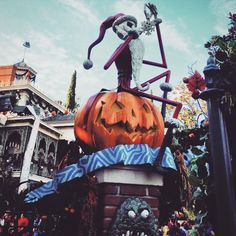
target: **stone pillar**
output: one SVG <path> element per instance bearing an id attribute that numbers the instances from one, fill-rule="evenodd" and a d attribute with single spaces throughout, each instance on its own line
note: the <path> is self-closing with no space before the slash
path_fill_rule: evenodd
<path id="1" fill-rule="evenodd" d="M 156 218 L 160 217 L 159 216 L 159 201 L 161 189 L 163 185 L 163 177 L 152 169 L 150 166 L 117 166 L 113 167 L 100 170 L 95 173 L 98 181 L 99 207 L 98 217 L 99 227 L 99 235 L 107 236 L 112 224 L 112 222 L 116 216 L 117 210 L 124 201 L 128 198 L 134 196 L 140 198 L 145 201 L 149 204 Z"/>

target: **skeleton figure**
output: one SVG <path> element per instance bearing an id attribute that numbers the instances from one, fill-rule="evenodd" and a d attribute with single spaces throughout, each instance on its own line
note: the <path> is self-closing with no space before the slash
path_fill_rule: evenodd
<path id="1" fill-rule="evenodd" d="M 133 35 L 133 39 L 129 42 L 128 46 L 131 56 L 131 61 L 130 61 L 132 69 L 132 77 L 139 91 L 145 91 L 149 89 L 149 84 L 143 87 L 140 84 L 139 80 L 140 74 L 140 70 L 143 62 L 144 52 L 144 47 L 143 43 L 139 37 L 142 32 L 146 30 L 146 29 L 137 28 L 137 21 L 134 16 L 126 15 L 120 13 L 116 15 L 108 18 L 104 21 L 100 27 L 100 33 L 98 38 L 95 42 L 91 44 L 88 50 L 88 60 L 84 62 L 85 69 L 90 69 L 92 66 L 92 62 L 90 58 L 91 49 L 97 44 L 101 42 L 105 34 L 106 28 L 112 27 L 113 30 L 121 40 L 126 40 L 129 35 Z"/>
<path id="2" fill-rule="evenodd" d="M 117 35 L 120 39 L 125 40 L 128 36 L 132 34 L 134 39 L 131 40 L 128 45 L 131 55 L 132 79 L 133 78 L 138 89 L 142 91 L 145 91 L 149 89 L 149 84 L 144 87 L 141 86 L 139 81 L 140 75 L 140 71 L 142 64 L 144 56 L 144 47 L 143 43 L 139 37 L 139 35 L 143 32 L 138 28 L 137 27 L 137 19 L 132 16 L 123 16 L 114 21 L 113 26 L 113 30 Z"/>
<path id="3" fill-rule="evenodd" d="M 118 91 L 124 91 L 139 96 L 145 97 L 162 103 L 162 114 L 164 118 L 165 116 L 166 103 L 176 107 L 172 118 L 177 118 L 182 106 L 182 104 L 178 102 L 167 99 L 167 93 L 171 91 L 172 87 L 169 83 L 171 72 L 168 70 L 140 84 L 139 78 L 141 66 L 143 64 L 167 69 L 167 64 L 165 56 L 159 24 L 163 21 L 157 17 L 157 9 L 155 5 L 149 3 L 144 6 L 144 13 L 146 18 L 145 22 L 141 22 L 141 27 L 137 28 L 137 21 L 134 16 L 126 15 L 120 13 L 114 16 L 109 17 L 101 24 L 100 29 L 99 37 L 89 46 L 88 51 L 87 59 L 83 64 L 85 69 L 89 69 L 94 65 L 90 59 L 90 56 L 92 48 L 103 40 L 106 30 L 111 27 L 118 37 L 124 41 L 115 51 L 104 66 L 104 69 L 108 69 L 114 61 L 118 71 Z M 143 59 L 144 53 L 144 47 L 139 37 L 142 34 L 150 35 L 154 31 L 156 31 L 157 39 L 159 45 L 161 60 L 161 62 L 152 61 Z M 165 77 L 165 82 L 160 85 L 161 90 L 163 91 L 163 97 L 156 96 L 144 91 L 148 90 L 149 84 L 153 83 Z M 132 77 L 136 84 L 136 88 L 131 88 L 130 83 Z"/>

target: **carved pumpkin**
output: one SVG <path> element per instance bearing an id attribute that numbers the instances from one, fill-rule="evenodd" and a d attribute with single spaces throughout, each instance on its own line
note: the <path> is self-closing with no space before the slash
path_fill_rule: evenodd
<path id="1" fill-rule="evenodd" d="M 113 147 L 119 144 L 147 144 L 152 148 L 160 146 L 163 140 L 164 132 L 164 124 L 162 116 L 158 109 L 148 100 L 131 94 L 126 92 L 108 92 L 98 94 L 96 97 L 90 98 L 86 104 L 77 112 L 74 126 L 75 136 L 86 153 L 92 153 L 90 152 L 101 150 L 109 147 Z"/>

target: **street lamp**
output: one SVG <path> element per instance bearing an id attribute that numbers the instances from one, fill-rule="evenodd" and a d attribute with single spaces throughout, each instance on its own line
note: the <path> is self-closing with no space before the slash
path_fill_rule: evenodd
<path id="1" fill-rule="evenodd" d="M 220 231 L 219 235 L 234 235 L 236 231 L 236 216 L 235 195 L 233 187 L 232 171 L 230 150 L 229 148 L 228 137 L 225 122 L 225 120 L 220 107 L 220 102 L 225 92 L 224 85 L 225 83 L 224 78 L 219 68 L 216 64 L 214 56 L 210 56 L 207 62 L 207 66 L 204 68 L 204 72 L 207 90 L 201 93 L 200 97 L 207 101 L 209 121 L 210 143 L 211 154 L 213 166 L 213 173 L 215 189 L 217 209 L 217 215 L 219 230 Z"/>

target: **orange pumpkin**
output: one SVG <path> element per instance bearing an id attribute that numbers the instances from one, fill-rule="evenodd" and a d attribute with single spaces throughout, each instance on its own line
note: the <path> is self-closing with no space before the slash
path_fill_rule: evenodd
<path id="1" fill-rule="evenodd" d="M 75 136 L 86 153 L 89 153 L 118 145 L 119 144 L 147 144 L 152 148 L 160 146 L 163 140 L 164 132 L 164 124 L 162 116 L 158 109 L 148 100 L 131 94 L 126 92 L 108 92 L 98 94 L 95 98 L 90 98 L 86 104 L 77 111 L 75 119 L 74 128 Z"/>

